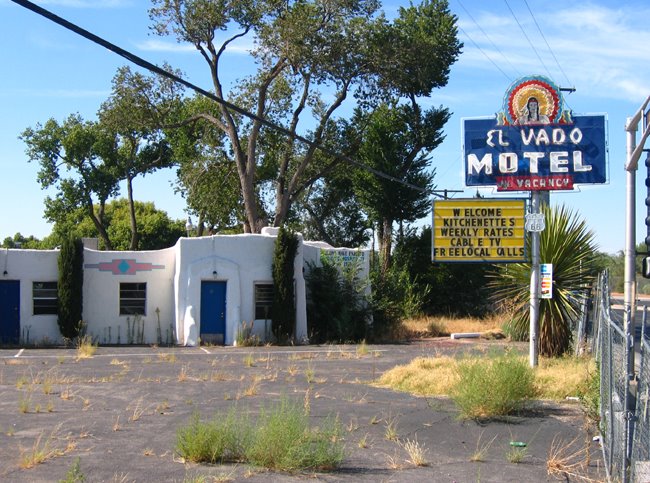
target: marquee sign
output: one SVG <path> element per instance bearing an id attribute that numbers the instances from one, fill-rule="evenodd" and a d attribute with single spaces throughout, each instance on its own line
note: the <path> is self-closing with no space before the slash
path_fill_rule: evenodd
<path id="1" fill-rule="evenodd" d="M 503 109 L 495 118 L 463 119 L 463 146 L 465 165 L 465 180 L 467 186 L 496 186 L 498 191 L 573 190 L 579 184 L 607 184 L 607 167 L 606 119 L 604 115 L 575 116 L 566 108 L 559 88 L 550 80 L 541 76 L 528 76 L 518 80 L 510 86 L 504 97 Z"/>
<path id="2" fill-rule="evenodd" d="M 432 237 L 432 262 L 522 262 L 526 260 L 525 241 L 525 199 L 495 199 L 473 198 L 471 199 L 435 200 L 433 204 Z"/>

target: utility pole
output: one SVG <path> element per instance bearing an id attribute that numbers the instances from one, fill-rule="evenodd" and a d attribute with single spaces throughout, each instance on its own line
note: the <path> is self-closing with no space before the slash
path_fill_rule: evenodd
<path id="1" fill-rule="evenodd" d="M 636 200 L 636 173 L 639 159 L 643 151 L 643 147 L 650 133 L 650 126 L 645 125 L 641 140 L 637 146 L 636 139 L 636 132 L 650 99 L 650 95 L 638 110 L 633 117 L 628 118 L 625 126 L 626 136 L 626 233 L 624 255 L 624 326 L 628 347 L 633 340 L 635 322 L 636 280 L 635 260 L 636 256 L 636 232 L 635 228 L 636 210 L 635 206 Z M 627 374 L 634 374 L 634 350 L 627 348 Z"/>
<path id="2" fill-rule="evenodd" d="M 539 305 L 540 283 L 540 230 L 531 231 L 531 257 L 532 263 L 530 285 L 530 320 L 529 351 L 530 367 L 536 367 L 538 364 L 538 345 L 539 323 Z M 531 194 L 531 214 L 539 216 L 540 212 L 540 191 L 533 191 Z"/>

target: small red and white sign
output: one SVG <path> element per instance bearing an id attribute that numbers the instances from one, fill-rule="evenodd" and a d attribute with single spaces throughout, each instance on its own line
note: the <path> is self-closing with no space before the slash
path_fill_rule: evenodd
<path id="1" fill-rule="evenodd" d="M 496 177 L 497 187 L 497 191 L 539 191 L 562 190 L 573 190 L 573 177 L 569 175 L 539 176 L 532 175 L 530 176 L 504 176 Z"/>

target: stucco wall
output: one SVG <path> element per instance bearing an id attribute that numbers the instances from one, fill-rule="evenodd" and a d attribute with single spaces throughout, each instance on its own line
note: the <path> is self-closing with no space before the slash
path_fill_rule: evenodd
<path id="1" fill-rule="evenodd" d="M 84 250 L 84 320 L 87 325 L 87 333 L 103 344 L 145 343 L 150 344 L 173 342 L 173 327 L 175 319 L 173 280 L 176 264 L 174 247 L 168 249 L 153 251 L 127 252 Z M 146 314 L 142 316 L 132 316 L 120 315 L 120 286 L 122 282 L 131 283 L 146 283 Z M 135 331 L 126 332 L 138 320 Z"/>
<path id="2" fill-rule="evenodd" d="M 198 345 L 201 332 L 201 286 L 203 281 L 226 281 L 224 344 L 234 344 L 242 322 L 253 323 L 253 332 L 263 340 L 269 332 L 271 321 L 255 320 L 255 283 L 272 284 L 272 263 L 277 231 L 270 228 L 260 235 L 220 235 L 197 238 L 181 238 L 174 247 L 156 251 L 129 252 L 84 250 L 84 299 L 83 317 L 90 335 L 100 344 L 117 344 L 138 343 L 153 344 L 170 342 L 183 345 Z M 1 280 L 18 281 L 20 293 L 20 319 L 21 341 L 31 343 L 63 343 L 58 328 L 56 315 L 33 315 L 32 282 L 57 282 L 58 251 L 10 250 L 0 250 L 0 268 L 4 270 Z M 308 260 L 319 265 L 323 244 L 305 242 L 299 234 L 299 243 L 294 265 L 296 312 L 296 341 L 301 342 L 307 341 L 306 290 L 304 274 Z M 146 283 L 146 312 L 144 316 L 120 315 L 120 283 Z M 363 251 L 361 276 L 367 276 L 369 268 L 368 251 Z M 346 254 L 357 258 L 360 252 Z"/>
<path id="3" fill-rule="evenodd" d="M 59 250 L 33 250 L 1 249 L 0 254 L 0 273 L 1 280 L 12 281 L 19 281 L 20 303 L 20 340 L 24 343 L 47 345 L 53 343 L 61 343 L 62 339 L 58 327 L 56 315 L 33 315 L 33 282 L 56 282 L 58 278 L 57 262 Z"/>
<path id="4" fill-rule="evenodd" d="M 234 343 L 241 323 L 253 321 L 255 308 L 254 289 L 255 283 L 272 283 L 271 267 L 276 236 L 244 234 L 245 235 L 220 235 L 197 238 L 181 238 L 176 246 L 178 263 L 175 278 L 175 295 L 177 302 L 176 315 L 178 339 L 177 343 L 184 345 L 197 345 L 200 335 L 201 281 L 223 281 L 227 282 L 226 295 L 226 323 L 225 344 L 230 345 Z M 297 320 L 296 338 L 301 341 L 306 335 L 306 310 L 304 298 L 304 286 L 302 252 L 300 247 L 293 267 L 296 280 Z M 264 336 L 264 321 L 254 321 L 254 333 Z"/>

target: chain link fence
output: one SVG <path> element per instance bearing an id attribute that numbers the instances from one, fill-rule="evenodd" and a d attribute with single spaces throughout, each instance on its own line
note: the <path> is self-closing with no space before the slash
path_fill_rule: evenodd
<path id="1" fill-rule="evenodd" d="M 645 332 L 646 312 L 637 324 L 641 326 L 641 339 L 636 346 L 637 354 L 635 367 L 631 369 L 627 368 L 631 350 L 635 350 L 634 333 L 628 338 L 621 321 L 612 316 L 610 309 L 611 304 L 607 272 L 602 272 L 593 290 L 592 306 L 590 311 L 593 329 L 590 334 L 588 321 L 584 324 L 585 330 L 583 334 L 578 327 L 577 341 L 583 341 L 590 348 L 600 367 L 600 426 L 603 455 L 609 481 L 632 482 L 650 482 L 650 340 Z"/>
<path id="2" fill-rule="evenodd" d="M 650 355 L 650 341 L 645 330 L 645 326 L 647 318 L 645 309 L 643 313 L 642 324 L 641 339 L 639 343 L 639 347 L 640 359 L 638 367 L 637 385 L 636 392 L 636 404 L 634 416 L 634 434 L 632 446 L 631 461 L 633 462 L 632 469 L 634 481 L 643 482 L 650 482 L 650 361 L 648 358 Z"/>

